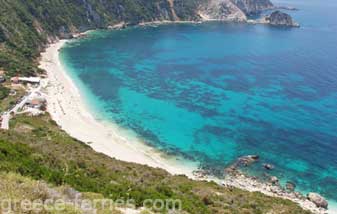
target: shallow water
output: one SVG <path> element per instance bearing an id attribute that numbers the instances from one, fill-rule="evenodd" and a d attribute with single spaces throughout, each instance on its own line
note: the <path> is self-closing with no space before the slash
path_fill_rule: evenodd
<path id="1" fill-rule="evenodd" d="M 69 73 L 78 85 L 83 89 L 99 117 L 110 120 L 128 129 L 151 145 L 171 154 L 178 154 L 200 162 L 218 174 L 239 156 L 250 154 L 258 154 L 261 158 L 260 163 L 246 170 L 252 174 L 261 175 L 265 172 L 262 167 L 261 163 L 271 163 L 277 167 L 271 173 L 281 178 L 284 182 L 288 180 L 295 182 L 302 192 L 315 191 L 320 193 L 331 200 L 337 201 L 337 19 L 337 1 L 328 0 L 323 3 L 318 0 L 308 1 L 277 1 L 283 3 L 298 7 L 301 11 L 291 12 L 302 27 L 290 29 L 256 25 L 218 23 L 170 25 L 155 27 L 136 27 L 121 31 L 98 31 L 91 34 L 89 38 L 73 42 L 62 49 L 61 55 Z"/>

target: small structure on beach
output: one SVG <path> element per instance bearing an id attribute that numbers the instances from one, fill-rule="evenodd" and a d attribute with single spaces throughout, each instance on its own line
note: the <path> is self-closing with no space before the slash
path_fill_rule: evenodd
<path id="1" fill-rule="evenodd" d="M 15 84 L 22 83 L 38 84 L 40 83 L 41 79 L 38 77 L 13 77 L 12 79 L 11 77 L 11 82 Z"/>
<path id="2" fill-rule="evenodd" d="M 35 84 L 39 84 L 41 80 L 39 77 L 19 77 L 19 81 L 21 82 Z"/>

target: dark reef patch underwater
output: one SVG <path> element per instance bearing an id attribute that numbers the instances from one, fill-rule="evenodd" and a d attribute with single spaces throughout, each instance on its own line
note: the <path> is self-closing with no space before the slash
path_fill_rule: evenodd
<path id="1" fill-rule="evenodd" d="M 261 163 L 270 163 L 276 167 L 270 173 L 279 177 L 284 182 L 290 180 L 303 192 L 310 191 L 318 192 L 333 201 L 337 201 L 337 31 L 337 2 L 332 0 L 323 2 L 316 1 L 291 1 L 299 10 L 292 14 L 302 27 L 294 29 L 278 28 L 261 25 L 232 24 L 218 23 L 167 25 L 156 27 L 137 27 L 119 31 L 95 31 L 89 38 L 72 42 L 62 50 L 62 58 L 71 76 L 90 93 L 88 99 L 101 116 L 133 131 L 145 141 L 158 148 L 174 154 L 178 153 L 197 160 L 215 170 L 222 169 L 242 155 L 259 154 L 262 162 L 248 169 L 250 174 L 261 175 L 265 172 Z"/>

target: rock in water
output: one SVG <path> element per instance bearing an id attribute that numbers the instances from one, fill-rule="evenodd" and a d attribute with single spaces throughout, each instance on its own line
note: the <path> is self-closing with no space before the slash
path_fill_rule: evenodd
<path id="1" fill-rule="evenodd" d="M 325 198 L 320 195 L 317 193 L 308 193 L 307 197 L 308 199 L 309 200 L 314 203 L 317 207 L 321 207 L 327 209 L 328 207 L 328 203 Z"/>
<path id="2" fill-rule="evenodd" d="M 248 166 L 254 163 L 259 160 L 259 156 L 257 155 L 248 155 L 246 156 L 240 157 L 237 162 L 237 165 Z"/>
<path id="3" fill-rule="evenodd" d="M 270 164 L 263 164 L 263 167 L 268 170 L 270 170 L 274 169 L 274 166 Z"/>
<path id="4" fill-rule="evenodd" d="M 296 184 L 292 183 L 294 182 L 288 181 L 286 184 L 286 189 L 291 192 L 293 192 L 295 190 L 296 186 Z"/>
<path id="5" fill-rule="evenodd" d="M 280 11 L 275 11 L 265 18 L 267 22 L 268 23 L 272 25 L 279 26 L 295 27 L 299 27 L 299 24 L 295 22 L 294 21 L 291 16 L 287 14 Z"/>
<path id="6" fill-rule="evenodd" d="M 278 185 L 279 183 L 279 179 L 275 176 L 271 176 L 270 178 L 270 182 L 275 185 Z"/>
<path id="7" fill-rule="evenodd" d="M 303 193 L 298 192 L 294 192 L 295 197 L 299 198 L 299 199 L 303 200 L 307 199 L 301 194 Z"/>
<path id="8" fill-rule="evenodd" d="M 227 174 L 234 175 L 238 175 L 242 174 L 237 170 L 242 167 L 247 167 L 256 162 L 259 160 L 259 156 L 257 155 L 246 155 L 248 156 L 243 156 L 238 158 L 233 164 L 226 168 L 225 167 L 224 173 Z"/>

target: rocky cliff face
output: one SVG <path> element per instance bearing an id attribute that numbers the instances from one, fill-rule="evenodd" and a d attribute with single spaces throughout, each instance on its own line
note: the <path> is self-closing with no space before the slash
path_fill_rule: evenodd
<path id="1" fill-rule="evenodd" d="M 199 12 L 200 17 L 205 20 L 216 20 L 237 21 L 245 21 L 247 18 L 244 12 L 239 9 L 231 0 L 212 0 L 206 3 L 204 7 L 203 6 Z"/>
<path id="2" fill-rule="evenodd" d="M 203 19 L 210 20 L 215 20 L 238 21 L 247 21 L 247 16 L 259 13 L 264 10 L 270 9 L 274 7 L 272 3 L 268 0 L 209 0 L 203 4 L 205 5 L 199 10 L 199 14 Z"/>
<path id="3" fill-rule="evenodd" d="M 274 8 L 274 5 L 272 4 L 270 0 L 231 0 L 235 5 L 247 15 L 251 15 L 259 13 L 265 10 Z"/>

